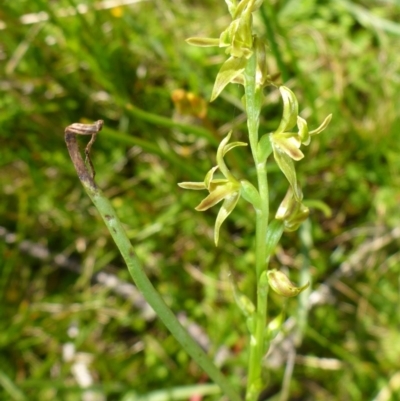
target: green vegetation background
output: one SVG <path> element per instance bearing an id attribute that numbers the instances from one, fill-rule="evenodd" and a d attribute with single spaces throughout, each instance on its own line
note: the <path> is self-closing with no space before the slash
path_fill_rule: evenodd
<path id="1" fill-rule="evenodd" d="M 175 89 L 185 89 L 207 100 L 224 55 L 220 50 L 189 47 L 184 39 L 191 36 L 218 36 L 230 20 L 223 1 L 156 0 L 108 9 L 96 9 L 95 2 L 2 0 L 0 10 L 0 351 L 0 400 L 77 400 L 89 396 L 74 378 L 73 368 L 81 357 L 93 380 L 94 400 L 135 400 L 135 395 L 208 382 L 204 375 L 139 300 L 132 301 L 133 290 L 109 289 L 113 282 L 130 283 L 129 276 L 105 228 L 78 181 L 64 145 L 63 131 L 67 124 L 105 119 L 105 126 L 92 149 L 98 184 L 113 202 L 152 281 L 184 323 L 188 324 L 236 385 L 245 383 L 247 331 L 233 299 L 228 280 L 229 272 L 242 291 L 253 297 L 252 210 L 242 201 L 221 230 L 220 247 L 214 248 L 212 232 L 216 209 L 201 214 L 193 210 L 204 194 L 181 190 L 175 183 L 201 179 L 215 161 L 216 145 L 231 127 L 237 140 L 247 140 L 239 87 L 231 84 L 226 94 L 209 106 L 206 120 L 180 115 L 170 97 Z M 331 126 L 313 142 L 304 160 L 297 165 L 306 199 L 328 204 L 331 214 L 315 209 L 301 235 L 312 234 L 313 244 L 299 240 L 299 232 L 286 235 L 271 266 L 287 266 L 294 281 L 302 264 L 309 262 L 316 297 L 325 282 L 330 293 L 310 310 L 302 344 L 298 348 L 291 386 L 291 400 L 400 400 L 400 280 L 399 226 L 400 218 L 400 7 L 396 1 L 278 0 L 264 6 L 255 23 L 260 34 L 268 38 L 271 48 L 269 59 L 271 74 L 281 71 L 281 82 L 295 90 L 303 115 L 316 124 L 332 112 Z M 263 111 L 261 133 L 273 131 L 280 119 L 281 107 L 277 90 L 270 88 Z M 227 160 L 240 177 L 255 177 L 248 149 L 239 148 Z M 285 179 L 272 162 L 269 168 L 273 209 L 287 191 Z M 278 351 L 268 375 L 272 395 L 279 390 L 286 365 Z M 79 5 L 82 14 L 61 17 L 60 10 Z M 279 313 L 282 300 L 272 295 L 271 317 Z M 296 315 L 298 302 L 295 298 L 288 303 L 288 316 Z M 25 14 L 41 17 L 47 12 L 48 21 L 32 23 Z M 76 353 L 68 360 L 67 349 L 74 343 Z M 203 400 L 219 400 L 221 395 L 208 395 Z M 109 274 L 105 285 L 101 272 Z"/>

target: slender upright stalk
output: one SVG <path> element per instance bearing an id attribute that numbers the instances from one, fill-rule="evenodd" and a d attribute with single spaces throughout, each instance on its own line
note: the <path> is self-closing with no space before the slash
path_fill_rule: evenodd
<path id="1" fill-rule="evenodd" d="M 248 380 L 246 396 L 246 401 L 255 401 L 262 387 L 261 374 L 262 365 L 262 361 L 265 351 L 265 342 L 264 338 L 267 316 L 267 300 L 268 284 L 267 280 L 260 280 L 262 273 L 267 269 L 267 252 L 266 241 L 268 225 L 269 203 L 269 198 L 266 166 L 266 162 L 259 162 L 257 153 L 258 137 L 259 118 L 261 106 L 260 89 L 256 87 L 256 58 L 254 54 L 248 61 L 245 71 L 245 93 L 247 116 L 248 118 L 247 122 L 251 149 L 255 163 L 258 183 L 258 189 L 261 199 L 261 208 L 256 210 L 256 239 L 255 243 L 256 265 L 257 299 L 255 319 L 253 332 L 250 338 L 250 348 Z"/>
<path id="2" fill-rule="evenodd" d="M 92 124 L 73 124 L 65 129 L 65 138 L 71 158 L 79 178 L 87 193 L 99 212 L 127 265 L 129 272 L 138 288 L 146 300 L 171 333 L 185 350 L 221 389 L 231 401 L 242 401 L 231 385 L 193 338 L 187 332 L 179 322 L 147 277 L 138 259 L 122 225 L 110 202 L 96 185 L 94 179 L 95 172 L 89 156 L 90 149 L 103 125 L 102 120 Z M 91 168 L 91 172 L 87 169 L 79 151 L 77 142 L 76 135 L 92 135 L 91 139 L 85 150 L 87 160 Z"/>

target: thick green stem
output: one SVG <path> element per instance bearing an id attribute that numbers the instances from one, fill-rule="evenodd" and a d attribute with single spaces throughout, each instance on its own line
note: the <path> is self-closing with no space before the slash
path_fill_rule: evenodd
<path id="1" fill-rule="evenodd" d="M 266 164 L 265 162 L 259 162 L 259 158 L 257 154 L 258 136 L 259 119 L 261 107 L 261 89 L 256 87 L 256 57 L 254 54 L 249 60 L 245 72 L 245 94 L 249 136 L 251 148 L 257 172 L 258 188 L 261 199 L 261 208 L 257 210 L 256 217 L 256 271 L 257 293 L 257 301 L 254 328 L 250 340 L 250 348 L 248 378 L 246 397 L 246 401 L 255 401 L 263 386 L 261 376 L 262 364 L 262 360 L 265 353 L 265 331 L 267 316 L 267 303 L 268 285 L 266 280 L 260 280 L 262 273 L 267 269 L 267 252 L 266 241 L 268 225 L 269 203 L 269 197 Z"/>

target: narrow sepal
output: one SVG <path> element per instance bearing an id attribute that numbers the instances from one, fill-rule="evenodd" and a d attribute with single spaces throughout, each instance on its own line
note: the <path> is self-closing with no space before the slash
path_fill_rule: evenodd
<path id="1" fill-rule="evenodd" d="M 280 150 L 274 147 L 273 151 L 274 153 L 274 157 L 279 167 L 286 177 L 288 179 L 289 183 L 293 189 L 294 195 L 297 200 L 301 201 L 302 197 L 301 189 L 298 185 L 296 173 L 293 161 L 287 154 Z"/>
<path id="2" fill-rule="evenodd" d="M 215 100 L 226 86 L 236 78 L 240 74 L 244 71 L 247 61 L 244 57 L 240 58 L 234 57 L 230 57 L 222 66 L 217 76 L 213 89 L 211 97 L 211 101 Z"/>
<path id="3" fill-rule="evenodd" d="M 214 233 L 214 241 L 216 246 L 218 246 L 219 236 L 219 231 L 222 224 L 229 215 L 232 212 L 236 205 L 238 201 L 240 196 L 240 192 L 236 192 L 226 197 L 220 209 L 216 219 Z"/>
<path id="4" fill-rule="evenodd" d="M 204 180 L 205 188 L 209 190 L 210 190 L 210 186 L 212 179 L 213 181 L 213 176 L 215 172 L 218 168 L 218 166 L 215 166 L 211 168 L 207 173 Z"/>
<path id="5" fill-rule="evenodd" d="M 225 184 L 227 185 L 222 185 L 216 188 L 204 199 L 201 202 L 195 209 L 195 210 L 200 211 L 204 211 L 210 208 L 218 203 L 225 198 L 229 197 L 232 192 L 232 185 L 230 184 Z"/>
<path id="6" fill-rule="evenodd" d="M 237 183 L 237 181 L 228 168 L 225 163 L 224 158 L 225 154 L 232 149 L 238 146 L 247 146 L 247 144 L 243 142 L 234 142 L 230 144 L 228 143 L 231 137 L 232 131 L 230 131 L 224 139 L 223 139 L 218 147 L 216 156 L 217 164 L 221 172 L 229 181 Z"/>
<path id="7" fill-rule="evenodd" d="M 231 150 L 236 147 L 239 147 L 248 146 L 248 144 L 244 142 L 242 142 L 236 141 L 238 142 L 233 142 L 228 144 L 224 147 L 223 154 L 225 157 L 225 154 Z"/>
<path id="8" fill-rule="evenodd" d="M 298 104 L 297 99 L 293 92 L 288 88 L 284 86 L 280 86 L 279 90 L 280 90 L 283 102 L 283 116 L 281 120 L 280 124 L 276 132 L 276 133 L 280 133 L 284 132 L 289 131 L 295 126 L 297 122 L 298 110 Z"/>
<path id="9" fill-rule="evenodd" d="M 236 17 L 242 13 L 245 9 L 246 7 L 251 6 L 251 7 L 250 11 L 253 12 L 257 10 L 262 5 L 263 1 L 264 0 L 241 0 L 236 10 L 234 17 Z"/>
<path id="10" fill-rule="evenodd" d="M 320 126 L 316 129 L 309 132 L 310 136 L 318 134 L 324 130 L 326 129 L 330 122 L 332 118 L 332 114 L 328 115 Z"/>
<path id="11" fill-rule="evenodd" d="M 233 18 L 237 18 L 243 13 L 245 9 L 249 4 L 252 0 L 243 0 L 239 2 L 238 6 L 234 15 Z"/>
<path id="12" fill-rule="evenodd" d="M 255 38 L 255 44 L 257 64 L 256 75 L 256 82 L 257 86 L 263 88 L 266 84 L 270 83 L 270 77 L 268 73 L 266 58 L 266 45 L 264 41 L 259 38 Z"/>
<path id="13" fill-rule="evenodd" d="M 191 45 L 201 47 L 212 47 L 219 46 L 220 42 L 221 41 L 217 38 L 207 38 L 198 37 L 194 37 L 186 39 L 186 42 Z"/>
<path id="14" fill-rule="evenodd" d="M 178 183 L 178 186 L 185 189 L 198 190 L 202 190 L 206 189 L 206 186 L 204 182 L 181 182 L 183 183 Z"/>
<path id="15" fill-rule="evenodd" d="M 301 143 L 307 146 L 310 143 L 311 137 L 309 133 L 307 122 L 302 117 L 298 116 L 297 118 L 298 134 L 301 140 Z"/>
<path id="16" fill-rule="evenodd" d="M 304 201 L 305 206 L 310 207 L 310 208 L 319 210 L 323 213 L 326 218 L 331 218 L 333 212 L 329 205 L 324 202 L 320 200 L 314 199 L 306 199 L 308 200 Z"/>

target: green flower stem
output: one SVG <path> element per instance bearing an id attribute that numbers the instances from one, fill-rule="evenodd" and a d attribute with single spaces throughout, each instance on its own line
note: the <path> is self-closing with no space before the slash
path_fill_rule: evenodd
<path id="1" fill-rule="evenodd" d="M 139 290 L 161 320 L 183 348 L 199 365 L 221 389 L 231 401 L 242 401 L 239 396 L 228 381 L 193 338 L 189 335 L 163 300 L 146 275 L 139 260 L 136 256 L 134 250 L 118 217 L 110 202 L 96 185 L 94 179 L 95 172 L 90 157 L 90 150 L 97 136 L 103 125 L 103 121 L 100 120 L 93 124 L 85 124 L 75 123 L 66 128 L 65 133 L 66 144 L 78 176 L 87 193 L 99 212 L 128 267 L 129 272 Z M 90 166 L 90 170 L 86 167 L 79 150 L 75 135 L 91 135 L 91 139 L 85 150 L 86 158 Z"/>
<path id="2" fill-rule="evenodd" d="M 250 144 L 256 168 L 258 183 L 258 189 L 261 199 L 261 208 L 256 210 L 256 270 L 257 292 L 257 300 L 254 329 L 251 334 L 247 390 L 246 395 L 246 401 L 255 401 L 262 388 L 261 372 L 262 368 L 262 360 L 265 353 L 265 342 L 264 338 L 267 316 L 267 303 L 268 285 L 266 280 L 260 280 L 262 274 L 267 268 L 267 250 L 266 241 L 268 226 L 269 204 L 269 197 L 266 164 L 265 162 L 259 162 L 257 153 L 258 137 L 259 117 L 261 108 L 260 91 L 256 86 L 256 57 L 254 54 L 249 60 L 245 72 L 245 94 Z"/>
<path id="3" fill-rule="evenodd" d="M 100 189 L 91 187 L 84 181 L 83 183 L 87 193 L 98 210 L 127 265 L 129 272 L 138 288 L 146 300 L 171 333 L 185 350 L 221 389 L 231 401 L 241 401 L 241 399 L 228 381 L 217 368 L 198 344 L 190 336 L 177 319 L 174 314 L 165 303 L 146 275 L 138 259 L 122 225 L 109 200 L 105 197 Z"/>

